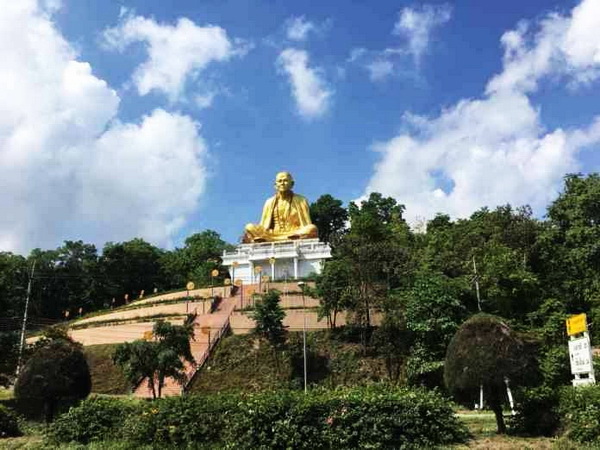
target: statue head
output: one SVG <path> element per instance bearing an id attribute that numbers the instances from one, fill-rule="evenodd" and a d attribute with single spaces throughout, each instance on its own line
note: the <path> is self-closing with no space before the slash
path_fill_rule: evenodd
<path id="1" fill-rule="evenodd" d="M 283 193 L 291 191 L 294 185 L 294 181 L 291 173 L 285 171 L 277 173 L 275 180 L 275 188 L 278 193 Z"/>

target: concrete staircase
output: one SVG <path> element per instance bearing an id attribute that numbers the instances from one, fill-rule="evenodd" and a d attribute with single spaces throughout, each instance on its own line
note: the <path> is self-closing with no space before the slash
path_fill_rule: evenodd
<path id="1" fill-rule="evenodd" d="M 198 370 L 200 370 L 209 357 L 212 350 L 223 335 L 229 328 L 229 319 L 241 297 L 241 291 L 234 296 L 223 298 L 215 311 L 211 313 L 198 315 L 194 322 L 194 334 L 190 343 L 191 351 L 196 363 L 192 364 L 185 362 L 185 376 L 188 381 L 182 385 L 172 378 L 168 377 L 164 383 L 161 394 L 163 397 L 170 396 L 177 396 L 182 395 Z M 133 392 L 136 397 L 152 398 L 152 391 L 148 384 L 148 380 L 144 379 Z M 158 382 L 155 380 L 155 389 L 158 393 Z"/>

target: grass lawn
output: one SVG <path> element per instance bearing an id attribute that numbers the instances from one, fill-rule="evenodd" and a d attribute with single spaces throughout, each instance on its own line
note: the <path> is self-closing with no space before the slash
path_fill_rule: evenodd
<path id="1" fill-rule="evenodd" d="M 13 391 L 8 389 L 0 388 L 0 400 L 9 400 L 13 398 Z"/>
<path id="2" fill-rule="evenodd" d="M 92 379 L 92 392 L 100 394 L 127 394 L 129 391 L 129 386 L 121 369 L 112 363 L 112 356 L 117 346 L 112 344 L 105 345 L 96 345 L 84 347 L 84 352 L 89 366 Z"/>
<path id="3" fill-rule="evenodd" d="M 467 444 L 453 447 L 455 449 L 484 449 L 515 450 L 538 449 L 571 450 L 590 449 L 595 447 L 584 447 L 580 444 L 563 438 L 531 437 L 521 437 L 496 434 L 496 423 L 494 415 L 491 411 L 459 411 L 457 414 L 460 419 L 467 426 L 473 437 Z"/>

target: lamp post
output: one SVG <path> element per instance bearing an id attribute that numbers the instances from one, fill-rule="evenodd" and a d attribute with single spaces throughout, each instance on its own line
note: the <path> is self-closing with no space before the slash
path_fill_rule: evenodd
<path id="1" fill-rule="evenodd" d="M 236 261 L 235 261 L 231 263 L 232 271 L 232 282 L 235 283 L 235 271 L 236 267 L 240 264 Z"/>
<path id="2" fill-rule="evenodd" d="M 304 289 L 305 283 L 301 281 L 297 283 L 301 290 L 302 295 L 303 307 L 303 355 L 304 377 L 304 389 L 305 395 L 307 392 L 307 363 L 306 340 L 306 319 L 305 300 Z"/>
<path id="3" fill-rule="evenodd" d="M 195 289 L 195 285 L 194 282 L 190 281 L 186 284 L 186 313 L 188 313 L 189 306 L 189 291 Z"/>
<path id="4" fill-rule="evenodd" d="M 272 257 L 268 259 L 271 266 L 271 280 L 275 281 L 275 264 L 276 260 L 275 257 Z"/>
<path id="5" fill-rule="evenodd" d="M 258 283 L 259 293 L 261 290 L 261 282 L 262 282 L 261 278 L 262 266 L 258 265 L 254 267 L 254 271 L 255 275 L 258 279 Z"/>

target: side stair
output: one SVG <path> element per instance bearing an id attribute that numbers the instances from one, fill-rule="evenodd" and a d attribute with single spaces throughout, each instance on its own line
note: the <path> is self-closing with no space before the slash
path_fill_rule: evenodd
<path id="1" fill-rule="evenodd" d="M 195 375 L 203 366 L 209 357 L 212 350 L 226 331 L 230 328 L 229 319 L 240 299 L 242 294 L 241 289 L 235 295 L 223 298 L 214 312 L 206 314 L 199 314 L 194 321 L 194 334 L 190 342 L 191 352 L 196 362 L 195 364 L 185 363 L 185 374 L 188 381 L 182 385 L 171 377 L 166 378 L 162 390 L 162 397 L 182 395 Z M 143 379 L 138 385 L 134 391 L 135 397 L 152 398 L 152 391 L 148 385 L 147 379 Z M 155 386 L 157 392 L 158 384 L 156 380 Z M 242 289 L 248 289 L 245 285 Z"/>

